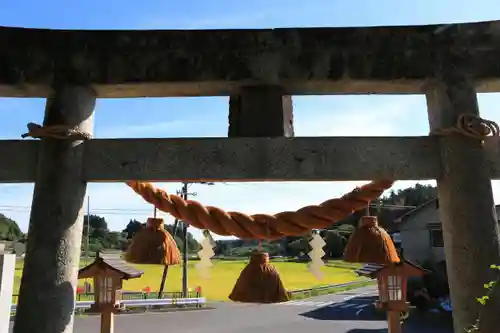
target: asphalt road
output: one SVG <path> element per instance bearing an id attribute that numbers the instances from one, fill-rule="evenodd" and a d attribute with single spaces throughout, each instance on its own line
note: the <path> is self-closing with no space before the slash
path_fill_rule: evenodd
<path id="1" fill-rule="evenodd" d="M 366 287 L 347 292 L 331 295 L 320 296 L 309 299 L 278 304 L 262 305 L 228 303 L 217 303 L 213 309 L 190 311 L 166 312 L 167 313 L 156 312 L 122 315 L 116 316 L 115 325 L 115 332 L 122 333 L 159 332 L 206 333 L 274 333 L 278 332 L 301 333 L 309 331 L 317 333 L 378 333 L 387 332 L 387 326 L 385 318 L 373 314 L 371 306 L 377 294 L 376 287 Z M 75 318 L 74 333 L 94 333 L 99 332 L 99 317 L 95 316 Z M 404 323 L 404 333 L 453 333 L 448 327 L 438 327 L 425 325 L 422 320 L 416 320 L 417 326 L 410 323 Z"/>

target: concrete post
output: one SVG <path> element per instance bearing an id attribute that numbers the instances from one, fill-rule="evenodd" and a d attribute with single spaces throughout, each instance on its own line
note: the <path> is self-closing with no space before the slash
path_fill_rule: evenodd
<path id="1" fill-rule="evenodd" d="M 486 294 L 483 285 L 496 277 L 490 268 L 490 264 L 497 264 L 500 259 L 499 231 L 488 168 L 481 140 L 472 139 L 459 134 L 440 137 L 442 173 L 438 180 L 439 209 L 442 222 L 448 277 L 452 302 L 455 332 L 464 332 L 465 328 L 475 323 L 476 319 L 481 316 L 480 333 L 491 333 L 498 332 L 500 325 L 500 287 L 483 308 L 475 299 Z M 450 128 L 456 125 L 457 117 L 463 113 L 478 116 L 479 112 L 475 87 L 465 76 L 455 72 L 443 72 L 439 80 L 430 83 L 426 88 L 426 93 L 431 130 Z"/>
<path id="2" fill-rule="evenodd" d="M 82 179 L 82 173 L 84 146 L 83 141 L 74 141 L 43 138 L 38 155 L 37 177 L 34 190 L 25 260 L 13 333 L 71 333 L 73 329 L 73 319 L 78 268 L 80 256 L 83 224 L 83 208 L 87 184 Z M 63 86 L 56 88 L 52 96 L 48 99 L 45 113 L 44 126 L 57 125 L 64 125 L 72 128 L 76 127 L 81 131 L 92 133 L 93 125 L 93 114 L 96 97 L 95 93 L 91 88 L 74 86 Z"/>
<path id="3" fill-rule="evenodd" d="M 12 301 L 13 290 L 14 282 L 14 277 L 16 258 L 14 254 L 0 254 L 0 333 L 8 333 L 9 329 Z"/>
<path id="4" fill-rule="evenodd" d="M 229 107 L 229 126 L 228 137 L 294 137 L 293 116 L 293 111 L 292 96 L 283 96 L 283 88 L 276 86 L 250 86 L 252 87 L 242 87 L 239 95 L 230 96 Z"/>

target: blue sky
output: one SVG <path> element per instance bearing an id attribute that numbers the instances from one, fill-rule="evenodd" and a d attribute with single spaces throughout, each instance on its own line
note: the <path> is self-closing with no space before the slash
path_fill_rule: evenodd
<path id="1" fill-rule="evenodd" d="M 338 1 L 334 0 L 287 1 L 277 0 L 231 1 L 227 0 L 209 1 L 145 1 L 116 0 L 58 1 L 54 0 L 36 1 L 0 1 L 0 25 L 39 28 L 70 29 L 201 29 L 224 28 L 263 28 L 305 26 L 358 26 L 448 23 L 499 19 L 494 1 L 422 0 L 415 2 L 388 0 L 371 1 L 365 0 Z M 428 126 L 424 96 L 323 96 L 323 97 L 294 97 L 296 136 L 347 136 L 428 135 Z M 227 135 L 228 98 L 115 99 L 99 100 L 96 109 L 95 137 L 223 137 Z M 323 183 L 295 183 L 234 183 L 211 186 L 193 185 L 192 190 L 198 193 L 197 200 L 208 205 L 215 205 L 228 210 L 238 210 L 247 213 L 272 213 L 284 210 L 294 210 L 304 205 L 315 204 L 348 191 L 361 182 Z M 105 216 L 111 229 L 122 230 L 130 218 L 144 219 L 151 215 L 153 208 L 145 203 L 123 184 L 91 184 L 88 191 L 91 212 Z M 19 139 L 27 122 L 41 122 L 45 103 L 44 99 L 20 99 L 0 98 L 0 139 Z M 16 220 L 23 230 L 27 230 L 33 185 L 1 184 L 0 189 L 0 212 Z M 488 94 L 479 96 L 482 117 L 500 122 L 500 114 L 496 112 L 500 103 L 500 94 Z M 165 184 L 157 184 L 173 192 L 181 186 L 177 183 Z M 500 203 L 500 183 L 493 182 L 496 201 Z M 398 182 L 396 188 L 408 187 L 412 182 Z"/>

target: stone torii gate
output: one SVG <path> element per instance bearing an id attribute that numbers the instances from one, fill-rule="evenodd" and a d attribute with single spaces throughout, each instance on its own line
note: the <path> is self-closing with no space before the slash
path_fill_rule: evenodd
<path id="1" fill-rule="evenodd" d="M 490 179 L 500 179 L 500 145 L 497 137 L 488 137 L 483 141 L 459 135 L 413 137 L 293 137 L 291 95 L 340 94 L 426 94 L 430 127 L 434 131 L 454 127 L 460 114 L 479 116 L 476 92 L 500 92 L 500 21 L 465 24 L 395 27 L 188 31 L 68 31 L 0 27 L 0 97 L 45 97 L 47 101 L 43 126 L 59 125 L 92 134 L 95 98 L 167 97 L 174 96 L 230 96 L 229 138 L 64 140 L 44 137 L 40 140 L 0 140 L 0 183 L 35 183 L 25 263 L 14 333 L 72 333 L 74 298 L 81 242 L 83 205 L 87 182 L 123 182 L 127 180 L 172 181 L 325 181 L 369 180 L 378 179 L 414 180 L 434 179 L 438 182 L 440 205 L 456 332 L 475 322 L 479 308 L 475 298 L 484 294 L 483 284 L 491 279 L 490 264 L 499 263 L 500 254 L 499 235 Z M 498 292 L 482 311 L 482 333 L 495 333 L 500 325 Z"/>

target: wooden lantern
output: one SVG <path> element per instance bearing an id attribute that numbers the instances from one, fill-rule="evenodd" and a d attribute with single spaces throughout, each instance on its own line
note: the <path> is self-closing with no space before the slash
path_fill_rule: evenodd
<path id="1" fill-rule="evenodd" d="M 92 278 L 94 286 L 94 302 L 91 306 L 90 311 L 101 313 L 101 333 L 112 333 L 114 328 L 113 321 L 113 314 L 118 311 L 121 298 L 121 291 L 124 280 L 141 277 L 143 272 L 127 265 L 125 261 L 121 260 L 118 255 L 106 255 L 101 253 L 97 253 L 95 261 L 91 264 L 79 270 L 78 279 Z"/>
<path id="2" fill-rule="evenodd" d="M 388 311 L 388 325 L 390 333 L 401 333 L 400 313 L 408 310 L 408 305 L 406 297 L 407 291 L 407 282 L 409 277 L 415 277 L 422 276 L 428 273 L 428 271 L 406 260 L 399 262 L 383 266 L 370 274 L 371 277 L 377 279 L 379 292 L 379 299 L 377 305 L 380 308 Z"/>

